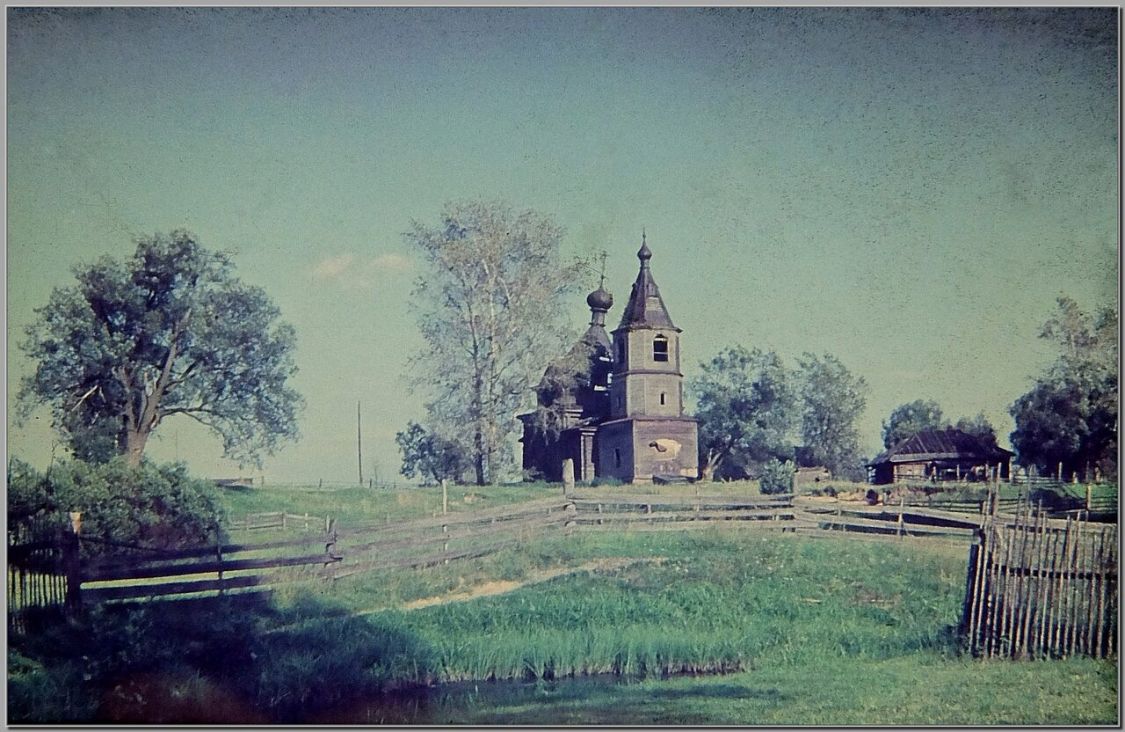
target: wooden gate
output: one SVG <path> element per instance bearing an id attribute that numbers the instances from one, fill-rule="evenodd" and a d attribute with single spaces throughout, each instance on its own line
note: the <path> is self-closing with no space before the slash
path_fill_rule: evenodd
<path id="1" fill-rule="evenodd" d="M 74 601 L 78 590 L 78 537 L 65 517 L 58 514 L 47 514 L 42 516 L 10 521 L 8 528 L 7 561 L 7 603 L 9 626 L 16 631 L 24 629 L 29 613 L 41 610 L 61 610 Z"/>
<path id="2" fill-rule="evenodd" d="M 1051 519 L 1025 502 L 1013 515 L 998 515 L 994 509 L 986 518 L 970 551 L 962 629 L 969 651 L 977 656 L 1023 658 L 1064 657 L 1078 654 L 1101 658 L 1117 655 L 1117 525 L 1091 522 L 1085 513 L 1065 520 Z"/>

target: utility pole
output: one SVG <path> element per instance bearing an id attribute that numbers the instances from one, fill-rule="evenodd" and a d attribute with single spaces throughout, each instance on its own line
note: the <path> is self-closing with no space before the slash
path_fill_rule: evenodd
<path id="1" fill-rule="evenodd" d="M 361 403 L 357 400 L 357 445 L 358 467 L 358 477 L 359 485 L 363 486 L 362 455 L 362 442 L 361 419 Z"/>

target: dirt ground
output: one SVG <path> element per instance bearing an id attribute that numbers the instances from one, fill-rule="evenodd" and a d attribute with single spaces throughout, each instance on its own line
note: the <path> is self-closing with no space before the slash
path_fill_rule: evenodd
<path id="1" fill-rule="evenodd" d="M 615 557 L 594 560 L 575 567 L 557 568 L 539 571 L 520 581 L 503 580 L 486 582 L 464 590 L 439 596 L 418 599 L 401 605 L 401 609 L 412 610 L 438 605 L 471 600 L 482 597 L 506 594 L 522 587 L 547 581 L 557 577 L 585 572 L 599 572 L 614 571 L 642 563 L 660 564 L 664 561 L 662 557 L 646 558 Z"/>

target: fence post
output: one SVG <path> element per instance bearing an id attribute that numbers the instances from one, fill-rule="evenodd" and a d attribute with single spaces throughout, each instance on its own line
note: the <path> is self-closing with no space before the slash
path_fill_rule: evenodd
<path id="1" fill-rule="evenodd" d="M 900 507 L 898 518 L 898 535 L 900 538 L 904 536 L 904 515 L 903 517 L 905 501 L 905 496 L 900 496 Z"/>
<path id="2" fill-rule="evenodd" d="M 448 512 L 448 502 L 447 479 L 443 478 L 441 479 L 442 497 L 442 515 L 446 515 Z"/>
<path id="3" fill-rule="evenodd" d="M 572 458 L 567 458 L 562 461 L 562 472 L 563 494 L 565 498 L 569 491 L 573 491 L 575 485 L 574 462 Z"/>
<path id="4" fill-rule="evenodd" d="M 81 565 L 79 553 L 80 545 L 81 512 L 70 512 L 71 525 L 70 530 L 64 536 L 63 549 L 65 570 L 67 579 L 65 604 L 68 612 L 75 613 L 80 612 L 82 604 L 81 593 Z"/>
<path id="5" fill-rule="evenodd" d="M 219 564 L 217 575 L 220 584 L 219 589 L 219 593 L 220 595 L 224 594 L 222 583 L 223 577 L 222 560 L 223 562 L 222 549 L 221 534 L 219 526 L 217 524 L 215 528 L 216 542 L 216 557 Z"/>
<path id="6" fill-rule="evenodd" d="M 1086 511 L 1090 511 L 1091 507 L 1092 497 L 1092 485 L 1087 482 L 1085 493 L 1085 507 Z"/>

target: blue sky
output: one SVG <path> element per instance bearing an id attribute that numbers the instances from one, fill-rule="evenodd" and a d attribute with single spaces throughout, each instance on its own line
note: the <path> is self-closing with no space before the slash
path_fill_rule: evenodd
<path id="1" fill-rule="evenodd" d="M 686 375 L 730 343 L 776 349 L 792 364 L 802 351 L 831 352 L 872 385 L 861 434 L 869 454 L 879 447 L 879 424 L 896 405 L 919 398 L 937 400 L 951 419 L 984 411 L 1005 435 L 1013 428 L 1006 409 L 1052 356 L 1036 335 L 1059 294 L 1068 293 L 1089 309 L 1117 301 L 1117 10 L 557 8 L 74 9 L 8 11 L 8 397 L 31 366 L 16 349 L 24 326 L 75 264 L 106 254 L 128 255 L 138 234 L 188 227 L 208 246 L 232 251 L 241 277 L 266 288 L 299 333 L 297 389 L 307 397 L 300 442 L 265 462 L 269 481 L 349 480 L 355 472 L 355 402 L 364 404 L 365 474 L 390 478 L 399 470 L 393 434 L 422 415 L 421 395 L 406 395 L 406 362 L 420 342 L 406 303 L 420 264 L 401 238 L 412 220 L 435 223 L 446 200 L 465 198 L 499 199 L 551 214 L 565 227 L 568 253 L 608 252 L 607 283 L 620 304 L 608 317 L 615 324 L 634 275 L 641 228 L 647 229 L 655 277 L 684 339 Z M 149 451 L 156 459 L 185 459 L 201 475 L 247 474 L 222 458 L 218 442 L 189 423 L 168 421 Z M 53 441 L 44 412 L 26 426 L 9 425 L 8 452 L 45 466 Z M 580 296 L 567 314 L 578 329 L 589 315 Z"/>

